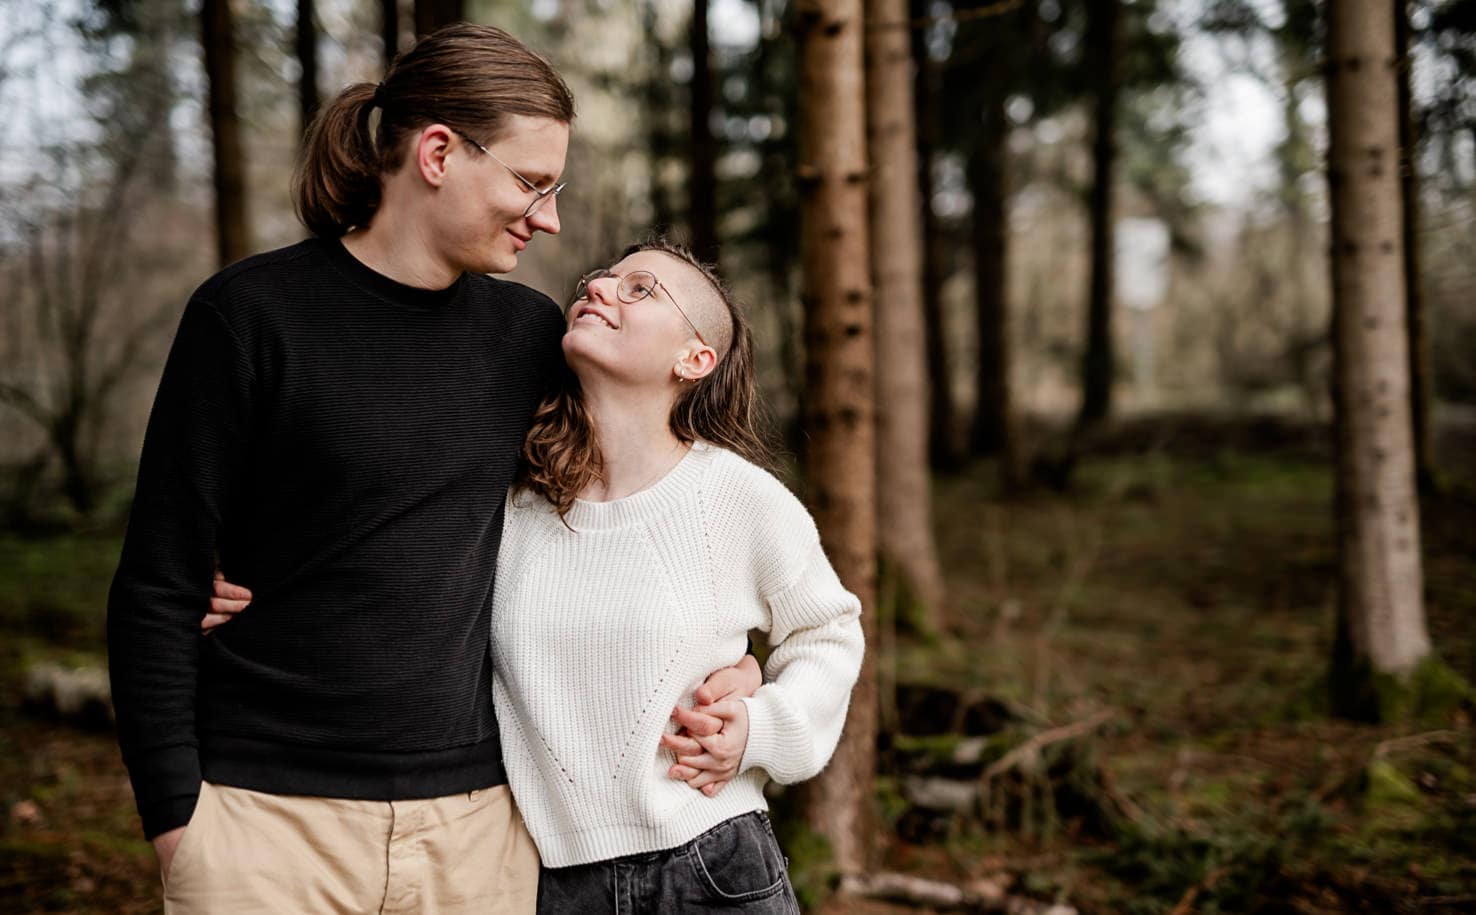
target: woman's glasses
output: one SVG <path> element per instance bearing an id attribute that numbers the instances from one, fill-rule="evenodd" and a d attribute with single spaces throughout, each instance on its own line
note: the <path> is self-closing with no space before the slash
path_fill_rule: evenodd
<path id="1" fill-rule="evenodd" d="M 665 292 L 666 296 L 682 315 L 692 329 L 698 340 L 704 344 L 710 346 L 687 314 L 671 295 L 669 291 L 651 271 L 641 270 L 632 271 L 622 276 L 605 269 L 598 269 L 584 275 L 577 283 L 571 304 L 587 298 L 589 285 L 596 280 L 609 277 L 618 279 L 617 296 L 621 302 L 632 304 L 653 296 L 658 288 Z"/>

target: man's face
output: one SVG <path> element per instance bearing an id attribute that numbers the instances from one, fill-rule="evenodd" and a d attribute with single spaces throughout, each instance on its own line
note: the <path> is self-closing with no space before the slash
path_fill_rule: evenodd
<path id="1" fill-rule="evenodd" d="M 557 183 L 564 169 L 569 137 L 569 125 L 547 118 L 511 115 L 502 134 L 488 146 L 489 156 L 458 134 L 454 142 L 461 145 L 449 153 L 447 180 L 440 196 L 446 220 L 440 227 L 453 258 L 466 271 L 485 273 L 507 273 L 517 266 L 518 257 L 539 231 L 554 235 L 560 231 L 558 201 L 550 195 L 530 216 L 523 213 L 538 197 L 528 184 L 542 190 Z"/>

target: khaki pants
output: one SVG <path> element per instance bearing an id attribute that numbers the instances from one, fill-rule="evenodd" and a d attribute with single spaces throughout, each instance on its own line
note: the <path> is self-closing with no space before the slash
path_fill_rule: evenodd
<path id="1" fill-rule="evenodd" d="M 540 860 L 506 785 L 435 799 L 386 802 L 274 795 L 204 782 L 196 808 L 174 856 L 165 885 L 164 900 L 167 915 L 247 913 L 529 913 L 535 910 Z"/>

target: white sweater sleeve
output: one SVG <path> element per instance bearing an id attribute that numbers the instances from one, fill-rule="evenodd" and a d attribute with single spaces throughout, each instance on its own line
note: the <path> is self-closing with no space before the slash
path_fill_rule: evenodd
<path id="1" fill-rule="evenodd" d="M 792 566 L 798 558 L 798 573 L 763 598 L 770 615 L 769 633 L 772 650 L 765 666 L 765 684 L 746 702 L 750 733 L 739 771 L 760 766 L 778 783 L 788 784 L 811 778 L 824 768 L 838 744 L 853 687 L 858 677 L 864 651 L 859 599 L 841 584 L 817 538 L 783 564 Z M 813 533 L 813 523 L 795 500 L 794 507 L 804 514 L 803 529 Z M 768 548 L 779 548 L 778 542 L 767 540 Z"/>

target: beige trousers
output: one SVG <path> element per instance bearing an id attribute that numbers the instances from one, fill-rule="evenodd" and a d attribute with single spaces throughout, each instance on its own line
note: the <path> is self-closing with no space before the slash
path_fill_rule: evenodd
<path id="1" fill-rule="evenodd" d="M 506 785 L 435 799 L 385 802 L 274 795 L 204 782 L 194 813 L 178 846 L 163 890 L 166 915 L 237 913 L 527 913 L 535 911 L 540 860 Z"/>

